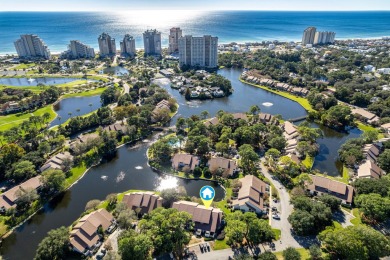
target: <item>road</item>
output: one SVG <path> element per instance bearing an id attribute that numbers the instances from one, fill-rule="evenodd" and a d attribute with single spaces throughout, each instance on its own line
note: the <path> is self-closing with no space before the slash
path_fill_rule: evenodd
<path id="1" fill-rule="evenodd" d="M 291 233 L 291 225 L 288 220 L 288 216 L 293 212 L 293 207 L 290 203 L 290 196 L 288 192 L 280 182 L 273 176 L 269 173 L 267 168 L 262 164 L 266 161 L 262 157 L 260 166 L 262 172 L 266 178 L 268 178 L 278 191 L 280 200 L 278 203 L 274 203 L 271 199 L 270 204 L 270 209 L 274 206 L 277 207 L 280 212 L 280 220 L 271 219 L 271 224 L 272 228 L 276 228 L 281 230 L 281 239 L 275 242 L 276 251 L 282 251 L 288 247 L 292 247 L 297 248 L 303 247 Z"/>

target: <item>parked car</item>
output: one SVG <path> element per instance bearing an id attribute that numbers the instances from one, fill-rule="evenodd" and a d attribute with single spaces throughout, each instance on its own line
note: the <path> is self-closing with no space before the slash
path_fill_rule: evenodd
<path id="1" fill-rule="evenodd" d="M 277 208 L 276 207 L 272 207 L 272 211 L 277 211 Z"/>
<path id="2" fill-rule="evenodd" d="M 202 230 L 201 229 L 197 229 L 195 235 L 196 233 L 196 236 L 200 237 L 202 234 Z"/>
<path id="3" fill-rule="evenodd" d="M 273 217 L 274 219 L 279 220 L 280 220 L 280 216 L 278 214 L 274 214 Z"/>
<path id="4" fill-rule="evenodd" d="M 207 238 L 211 237 L 211 235 L 210 231 L 206 231 L 205 234 L 206 239 Z"/>

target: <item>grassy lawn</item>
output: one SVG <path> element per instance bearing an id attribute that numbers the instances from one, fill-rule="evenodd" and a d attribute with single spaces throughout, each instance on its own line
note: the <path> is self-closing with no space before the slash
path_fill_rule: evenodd
<path id="1" fill-rule="evenodd" d="M 215 240 L 213 247 L 213 250 L 221 250 L 226 249 L 231 247 L 228 245 L 227 244 L 227 239 L 226 236 L 224 240 Z"/>
<path id="2" fill-rule="evenodd" d="M 349 178 L 349 172 L 348 168 L 344 165 L 343 166 L 342 176 L 343 182 L 348 183 L 349 181 L 350 176 Z"/>
<path id="3" fill-rule="evenodd" d="M 30 63 L 28 64 L 20 64 L 12 68 L 13 69 L 19 70 L 26 69 L 33 67 L 37 64 L 33 63 Z"/>
<path id="4" fill-rule="evenodd" d="M 3 89 L 7 88 L 16 89 L 20 89 L 22 88 L 24 90 L 29 90 L 34 93 L 39 93 L 43 91 L 44 89 L 37 86 L 27 87 L 28 86 L 24 87 L 5 85 L 2 85 L 1 88 Z"/>
<path id="5" fill-rule="evenodd" d="M 60 84 L 58 84 L 55 86 L 63 88 L 64 87 L 68 87 L 70 88 L 78 86 L 83 84 L 87 84 L 87 80 L 84 79 L 80 80 L 76 80 L 71 82 Z"/>
<path id="6" fill-rule="evenodd" d="M 313 166 L 315 159 L 315 158 L 310 156 L 306 156 L 306 157 L 302 162 L 303 165 L 309 170 L 311 170 Z"/>
<path id="7" fill-rule="evenodd" d="M 227 203 L 227 199 L 231 197 L 232 195 L 232 188 L 226 188 L 226 194 L 225 198 L 221 201 L 217 202 L 214 202 L 215 206 L 220 209 L 224 212 L 225 216 L 232 213 L 231 212 L 230 209 L 229 209 L 226 207 Z"/>
<path id="8" fill-rule="evenodd" d="M 291 100 L 296 102 L 300 104 L 303 108 L 309 112 L 314 111 L 315 111 L 312 107 L 309 102 L 306 98 L 296 96 L 290 93 L 280 91 L 268 88 L 269 87 L 262 86 L 247 82 L 241 79 L 240 80 L 240 81 L 246 84 L 261 88 L 265 90 L 284 97 Z"/>
<path id="9" fill-rule="evenodd" d="M 25 113 L 21 113 L 8 115 L 4 116 L 0 116 L 0 123 L 1 121 L 0 127 L 0 131 L 4 131 L 8 130 L 14 126 L 18 126 L 20 124 L 24 121 L 29 119 L 31 115 L 31 113 L 26 112 Z M 49 121 L 53 120 L 56 116 L 56 114 L 52 108 L 52 105 L 48 105 L 33 112 L 32 113 L 33 115 L 37 116 L 41 116 L 45 113 L 47 112 L 51 115 Z"/>
<path id="10" fill-rule="evenodd" d="M 351 220 L 351 223 L 355 225 L 359 225 L 362 224 L 361 218 L 360 215 L 359 209 L 356 208 L 352 210 L 352 214 L 356 217 L 355 218 Z"/>
<path id="11" fill-rule="evenodd" d="M 304 248 L 298 248 L 297 250 L 300 254 L 301 255 L 301 259 L 304 260 L 310 259 L 310 255 L 308 250 Z M 284 259 L 283 256 L 283 252 L 281 251 L 279 252 L 274 253 L 276 256 L 278 260 L 287 260 L 289 259 Z"/>
<path id="12" fill-rule="evenodd" d="M 370 125 L 365 124 L 359 121 L 356 121 L 356 122 L 358 129 L 359 129 L 364 132 L 369 131 L 377 131 L 379 130 L 374 127 Z M 379 133 L 378 135 L 378 139 L 384 138 L 385 137 L 383 133 Z"/>
<path id="13" fill-rule="evenodd" d="M 5 219 L 4 218 L 6 217 L 1 217 L 0 220 L 1 218 L 0 223 L 0 236 L 1 236 L 8 232 L 8 226 L 4 223 Z"/>
<path id="14" fill-rule="evenodd" d="M 67 188 L 80 178 L 87 169 L 85 165 L 84 164 L 82 165 L 71 169 L 71 171 L 72 175 L 66 179 L 65 183 L 65 187 Z"/>
<path id="15" fill-rule="evenodd" d="M 62 98 L 79 97 L 85 97 L 90 96 L 99 95 L 106 89 L 104 88 L 97 88 L 94 90 L 92 90 L 79 93 L 66 94 L 62 96 Z"/>
<path id="16" fill-rule="evenodd" d="M 280 229 L 272 228 L 273 231 L 275 235 L 275 240 L 279 240 L 281 236 L 281 230 Z"/>

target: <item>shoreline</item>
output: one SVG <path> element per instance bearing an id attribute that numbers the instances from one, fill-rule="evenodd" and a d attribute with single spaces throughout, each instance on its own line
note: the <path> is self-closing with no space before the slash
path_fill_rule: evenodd
<path id="1" fill-rule="evenodd" d="M 293 39 L 294 38 L 287 39 L 269 38 L 257 39 L 259 40 L 254 39 L 242 40 L 236 41 L 233 39 L 229 41 L 222 41 L 218 44 L 222 45 L 226 45 L 230 44 L 234 42 L 238 45 L 246 45 L 247 43 L 252 44 L 257 44 L 262 42 L 277 41 L 281 44 L 287 44 L 293 42 L 297 44 L 301 42 L 300 37 Z M 381 35 L 383 36 L 361 37 L 339 37 L 334 41 L 336 42 L 359 41 L 382 40 L 390 40 L 390 35 Z M 17 55 L 15 51 L 11 52 L 0 52 L 0 58 L 8 56 Z M 62 50 L 52 50 L 50 55 L 58 56 L 66 50 L 64 49 Z M 93 44 L 89 44 L 93 49 L 98 49 L 98 46 Z M 144 51 L 144 48 L 140 47 L 135 49 L 138 51 Z M 168 49 L 168 45 L 161 48 L 164 49 Z M 374 12 L 384 12 L 382 11 L 371 11 Z M 97 50 L 95 54 L 100 54 Z M 389 39 L 383 39 L 387 37 Z M 328 12 L 333 12 L 332 10 Z M 311 11 L 306 11 L 309 12 Z M 358 12 L 360 11 L 355 11 Z"/>

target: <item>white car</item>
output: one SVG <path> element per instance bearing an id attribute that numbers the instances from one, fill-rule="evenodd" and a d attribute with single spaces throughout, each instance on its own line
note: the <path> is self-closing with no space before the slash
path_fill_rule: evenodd
<path id="1" fill-rule="evenodd" d="M 201 236 L 202 232 L 202 230 L 201 229 L 197 229 L 195 234 L 197 235 L 195 236 Z"/>
<path id="2" fill-rule="evenodd" d="M 207 238 L 211 237 L 211 235 L 210 231 L 206 231 L 205 234 L 206 239 Z"/>
<path id="3" fill-rule="evenodd" d="M 279 220 L 280 220 L 280 216 L 278 214 L 274 214 L 273 217 L 274 219 Z"/>

